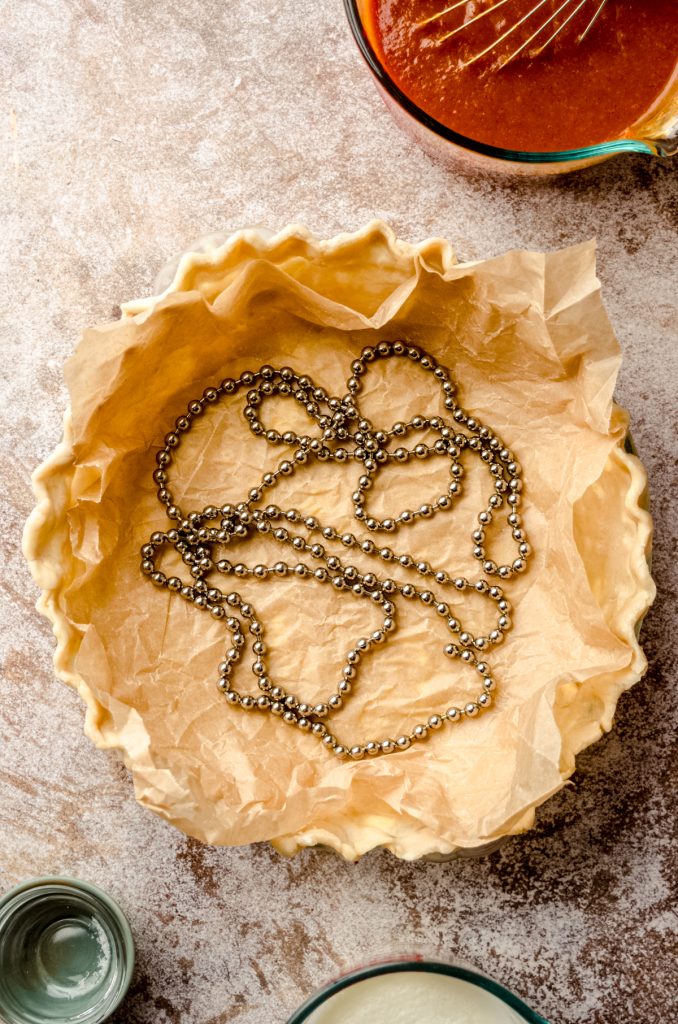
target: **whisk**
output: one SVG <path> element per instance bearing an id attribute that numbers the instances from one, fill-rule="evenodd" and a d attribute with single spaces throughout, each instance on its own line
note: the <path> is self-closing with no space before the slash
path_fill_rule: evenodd
<path id="1" fill-rule="evenodd" d="M 541 38 L 533 55 L 538 55 L 552 43 L 581 12 L 580 22 L 584 24 L 584 19 L 597 7 L 576 40 L 578 44 L 587 36 L 604 8 L 607 0 L 563 0 L 553 13 L 543 12 L 545 19 L 517 48 L 499 63 L 499 67 L 503 67 L 528 48 L 539 37 L 551 30 L 551 34 L 545 39 Z M 524 15 L 514 22 L 485 48 L 464 62 L 463 67 L 471 65 L 496 49 L 548 4 L 553 4 L 553 0 L 539 0 Z M 496 0 L 492 4 L 460 25 L 437 38 L 436 42 L 441 43 L 463 31 L 483 18 L 497 11 L 514 0 Z M 444 19 L 448 15 L 466 5 L 469 0 L 457 0 L 440 11 L 417 24 L 422 27 Z M 555 22 L 562 13 L 564 19 L 554 27 Z"/>

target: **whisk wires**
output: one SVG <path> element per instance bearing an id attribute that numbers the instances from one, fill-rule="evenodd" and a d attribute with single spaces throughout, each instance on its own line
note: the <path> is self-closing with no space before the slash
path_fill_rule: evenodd
<path id="1" fill-rule="evenodd" d="M 499 63 L 498 68 L 503 67 L 524 51 L 555 22 L 562 13 L 569 10 L 567 16 L 535 51 L 535 55 L 541 54 L 565 29 L 585 6 L 589 5 L 591 0 L 563 0 L 556 10 L 546 18 L 526 40 Z M 552 0 L 540 0 L 536 4 L 482 50 L 464 62 L 461 67 L 467 67 L 489 54 L 510 37 Z M 473 25 L 489 15 L 494 13 L 513 0 L 498 0 L 460 25 L 438 37 L 437 43 L 442 43 Z M 418 27 L 423 27 L 437 21 L 465 5 L 469 0 L 457 0 L 445 8 L 418 23 Z M 588 34 L 598 18 L 608 0 L 592 0 L 598 2 L 598 7 L 582 32 L 577 36 L 576 43 L 581 43 Z"/>

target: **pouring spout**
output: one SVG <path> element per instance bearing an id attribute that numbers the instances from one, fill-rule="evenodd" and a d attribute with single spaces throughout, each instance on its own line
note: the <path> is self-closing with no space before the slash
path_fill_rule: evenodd
<path id="1" fill-rule="evenodd" d="M 678 127 L 672 136 L 654 140 L 651 140 L 650 144 L 653 148 L 656 155 L 665 158 L 671 157 L 678 153 Z"/>
<path id="2" fill-rule="evenodd" d="M 669 158 L 675 156 L 678 151 L 678 131 L 674 134 L 666 137 L 641 139 L 622 140 L 618 143 L 611 144 L 610 152 L 614 152 L 629 151 L 643 153 L 662 158 Z M 628 145 L 621 146 L 624 141 Z"/>
<path id="3" fill-rule="evenodd" d="M 589 152 L 596 152 L 601 156 L 609 156 L 621 153 L 638 153 L 663 158 L 670 158 L 678 153 L 678 132 L 670 136 L 654 138 L 624 138 L 601 144 L 590 148 Z"/>

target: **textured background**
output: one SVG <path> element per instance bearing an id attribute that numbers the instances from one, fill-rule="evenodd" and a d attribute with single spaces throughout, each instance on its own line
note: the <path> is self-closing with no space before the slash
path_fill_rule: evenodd
<path id="1" fill-rule="evenodd" d="M 675 278 L 677 195 L 675 168 L 643 157 L 623 158 L 566 179 L 536 182 L 463 176 L 432 163 L 391 124 L 349 36 L 339 0 L 156 0 L 8 0 L 0 5 L 0 132 L 0 355 L 1 578 L 0 583 L 0 890 L 27 876 L 61 871 L 91 879 L 112 892 L 128 913 L 137 941 L 139 968 L 118 1024 L 277 1024 L 317 984 L 343 967 L 399 947 L 466 959 L 512 986 L 555 1024 L 641 1024 L 673 1016 L 675 928 L 671 897 L 672 759 L 676 633 L 675 397 L 677 388 Z M 32 608 L 37 595 L 19 550 L 22 525 L 33 504 L 28 475 L 58 442 L 66 396 L 61 369 L 84 327 L 115 315 L 119 301 L 149 292 L 160 265 L 199 234 L 252 224 L 304 223 L 322 236 L 358 227 L 376 214 L 412 242 L 439 233 L 453 240 L 461 258 L 485 257 L 513 247 L 553 248 L 597 235 L 606 305 L 626 353 L 617 396 L 631 411 L 635 440 L 649 470 L 656 529 L 654 568 L 660 594 L 643 630 L 651 671 L 620 703 L 614 732 L 582 756 L 572 784 L 542 809 L 537 829 L 482 861 L 410 866 L 378 852 L 351 866 L 316 851 L 287 862 L 264 846 L 232 850 L 201 847 L 136 805 L 127 773 L 114 756 L 96 751 L 82 735 L 83 709 L 77 697 L 53 678 L 51 629 Z"/>

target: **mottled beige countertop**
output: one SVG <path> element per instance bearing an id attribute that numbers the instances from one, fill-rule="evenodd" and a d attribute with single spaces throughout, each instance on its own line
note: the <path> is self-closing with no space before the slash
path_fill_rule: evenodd
<path id="1" fill-rule="evenodd" d="M 6 0 L 0 46 L 2 117 L 0 287 L 0 457 L 2 517 L 0 603 L 0 890 L 29 875 L 64 872 L 94 881 L 113 893 L 128 914 L 137 942 L 138 968 L 118 1024 L 279 1024 L 312 988 L 339 969 L 396 949 L 416 949 L 471 962 L 514 988 L 554 1024 L 649 1024 L 676 1014 L 671 842 L 676 779 L 671 777 L 677 646 L 676 593 L 676 217 L 678 206 L 675 166 L 640 157 L 622 158 L 572 177 L 540 182 L 468 177 L 438 166 L 401 135 L 380 103 L 348 33 L 340 0 L 161 0 L 153 4 L 135 0 Z M 621 699 L 613 732 L 579 758 L 574 782 L 540 811 L 537 829 L 483 860 L 421 866 L 375 852 L 355 866 L 315 851 L 288 862 L 264 846 L 232 850 L 202 847 L 136 805 L 128 774 L 114 754 L 97 751 L 82 735 L 84 710 L 78 698 L 52 676 L 52 631 L 33 608 L 37 594 L 20 551 L 21 529 L 33 503 L 28 475 L 58 442 L 66 396 L 62 368 L 84 327 L 115 316 L 119 302 L 149 292 L 160 265 L 200 234 L 257 223 L 276 228 L 295 220 L 325 237 L 380 216 L 408 241 L 445 234 L 464 258 L 485 257 L 513 247 L 553 248 L 597 235 L 605 302 L 626 353 L 617 396 L 631 411 L 634 439 L 649 471 L 656 528 L 654 567 L 659 595 L 642 631 L 651 669 L 643 682 Z"/>

